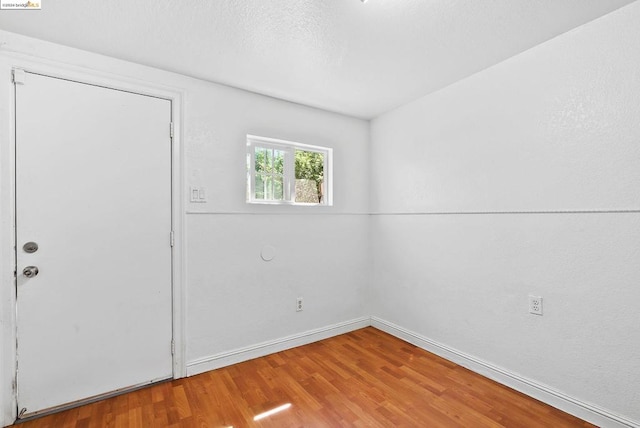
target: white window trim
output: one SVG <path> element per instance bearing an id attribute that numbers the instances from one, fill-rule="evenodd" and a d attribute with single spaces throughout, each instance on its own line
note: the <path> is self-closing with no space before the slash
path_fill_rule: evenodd
<path id="1" fill-rule="evenodd" d="M 328 147 L 304 144 L 290 141 L 247 134 L 247 154 L 248 164 L 247 179 L 249 188 L 247 203 L 254 204 L 279 205 L 320 206 L 333 206 L 333 185 L 332 181 L 333 163 L 333 149 Z M 294 155 L 296 149 L 321 153 L 324 155 L 324 201 L 321 203 L 303 203 L 292 200 L 295 196 L 295 160 Z M 284 200 L 271 200 L 255 199 L 255 147 L 261 147 L 280 150 L 285 152 L 284 171 L 284 181 L 283 186 Z"/>

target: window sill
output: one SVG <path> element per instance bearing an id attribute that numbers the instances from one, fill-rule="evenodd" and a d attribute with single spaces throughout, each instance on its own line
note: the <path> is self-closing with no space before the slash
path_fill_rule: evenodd
<path id="1" fill-rule="evenodd" d="M 283 206 L 295 206 L 318 207 L 329 207 L 333 205 L 322 203 L 301 203 L 285 201 L 246 201 L 246 205 L 260 205 Z"/>

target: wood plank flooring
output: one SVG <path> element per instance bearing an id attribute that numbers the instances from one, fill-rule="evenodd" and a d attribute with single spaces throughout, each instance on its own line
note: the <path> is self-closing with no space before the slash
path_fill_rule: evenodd
<path id="1" fill-rule="evenodd" d="M 370 327 L 322 341 L 188 378 L 160 384 L 81 407 L 22 423 L 17 428 L 164 427 L 464 427 L 591 427 L 594 426 L 501 385 L 380 331 Z M 254 416 L 289 403 L 290 408 L 257 421 Z"/>

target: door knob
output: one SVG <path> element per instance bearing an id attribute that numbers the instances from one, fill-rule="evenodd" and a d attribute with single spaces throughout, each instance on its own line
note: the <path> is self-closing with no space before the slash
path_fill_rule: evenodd
<path id="1" fill-rule="evenodd" d="M 31 278 L 37 276 L 39 272 L 39 270 L 37 267 L 33 266 L 28 266 L 23 269 L 23 275 L 28 278 Z"/>

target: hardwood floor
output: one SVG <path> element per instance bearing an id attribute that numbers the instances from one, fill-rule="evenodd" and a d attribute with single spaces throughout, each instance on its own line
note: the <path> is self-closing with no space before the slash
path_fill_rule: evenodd
<path id="1" fill-rule="evenodd" d="M 81 407 L 22 423 L 18 428 L 52 427 L 236 427 L 457 427 L 592 427 L 592 425 L 501 385 L 380 331 L 370 327 L 319 342 L 188 378 L 164 383 Z M 257 421 L 254 416 L 289 403 L 290 408 Z"/>

